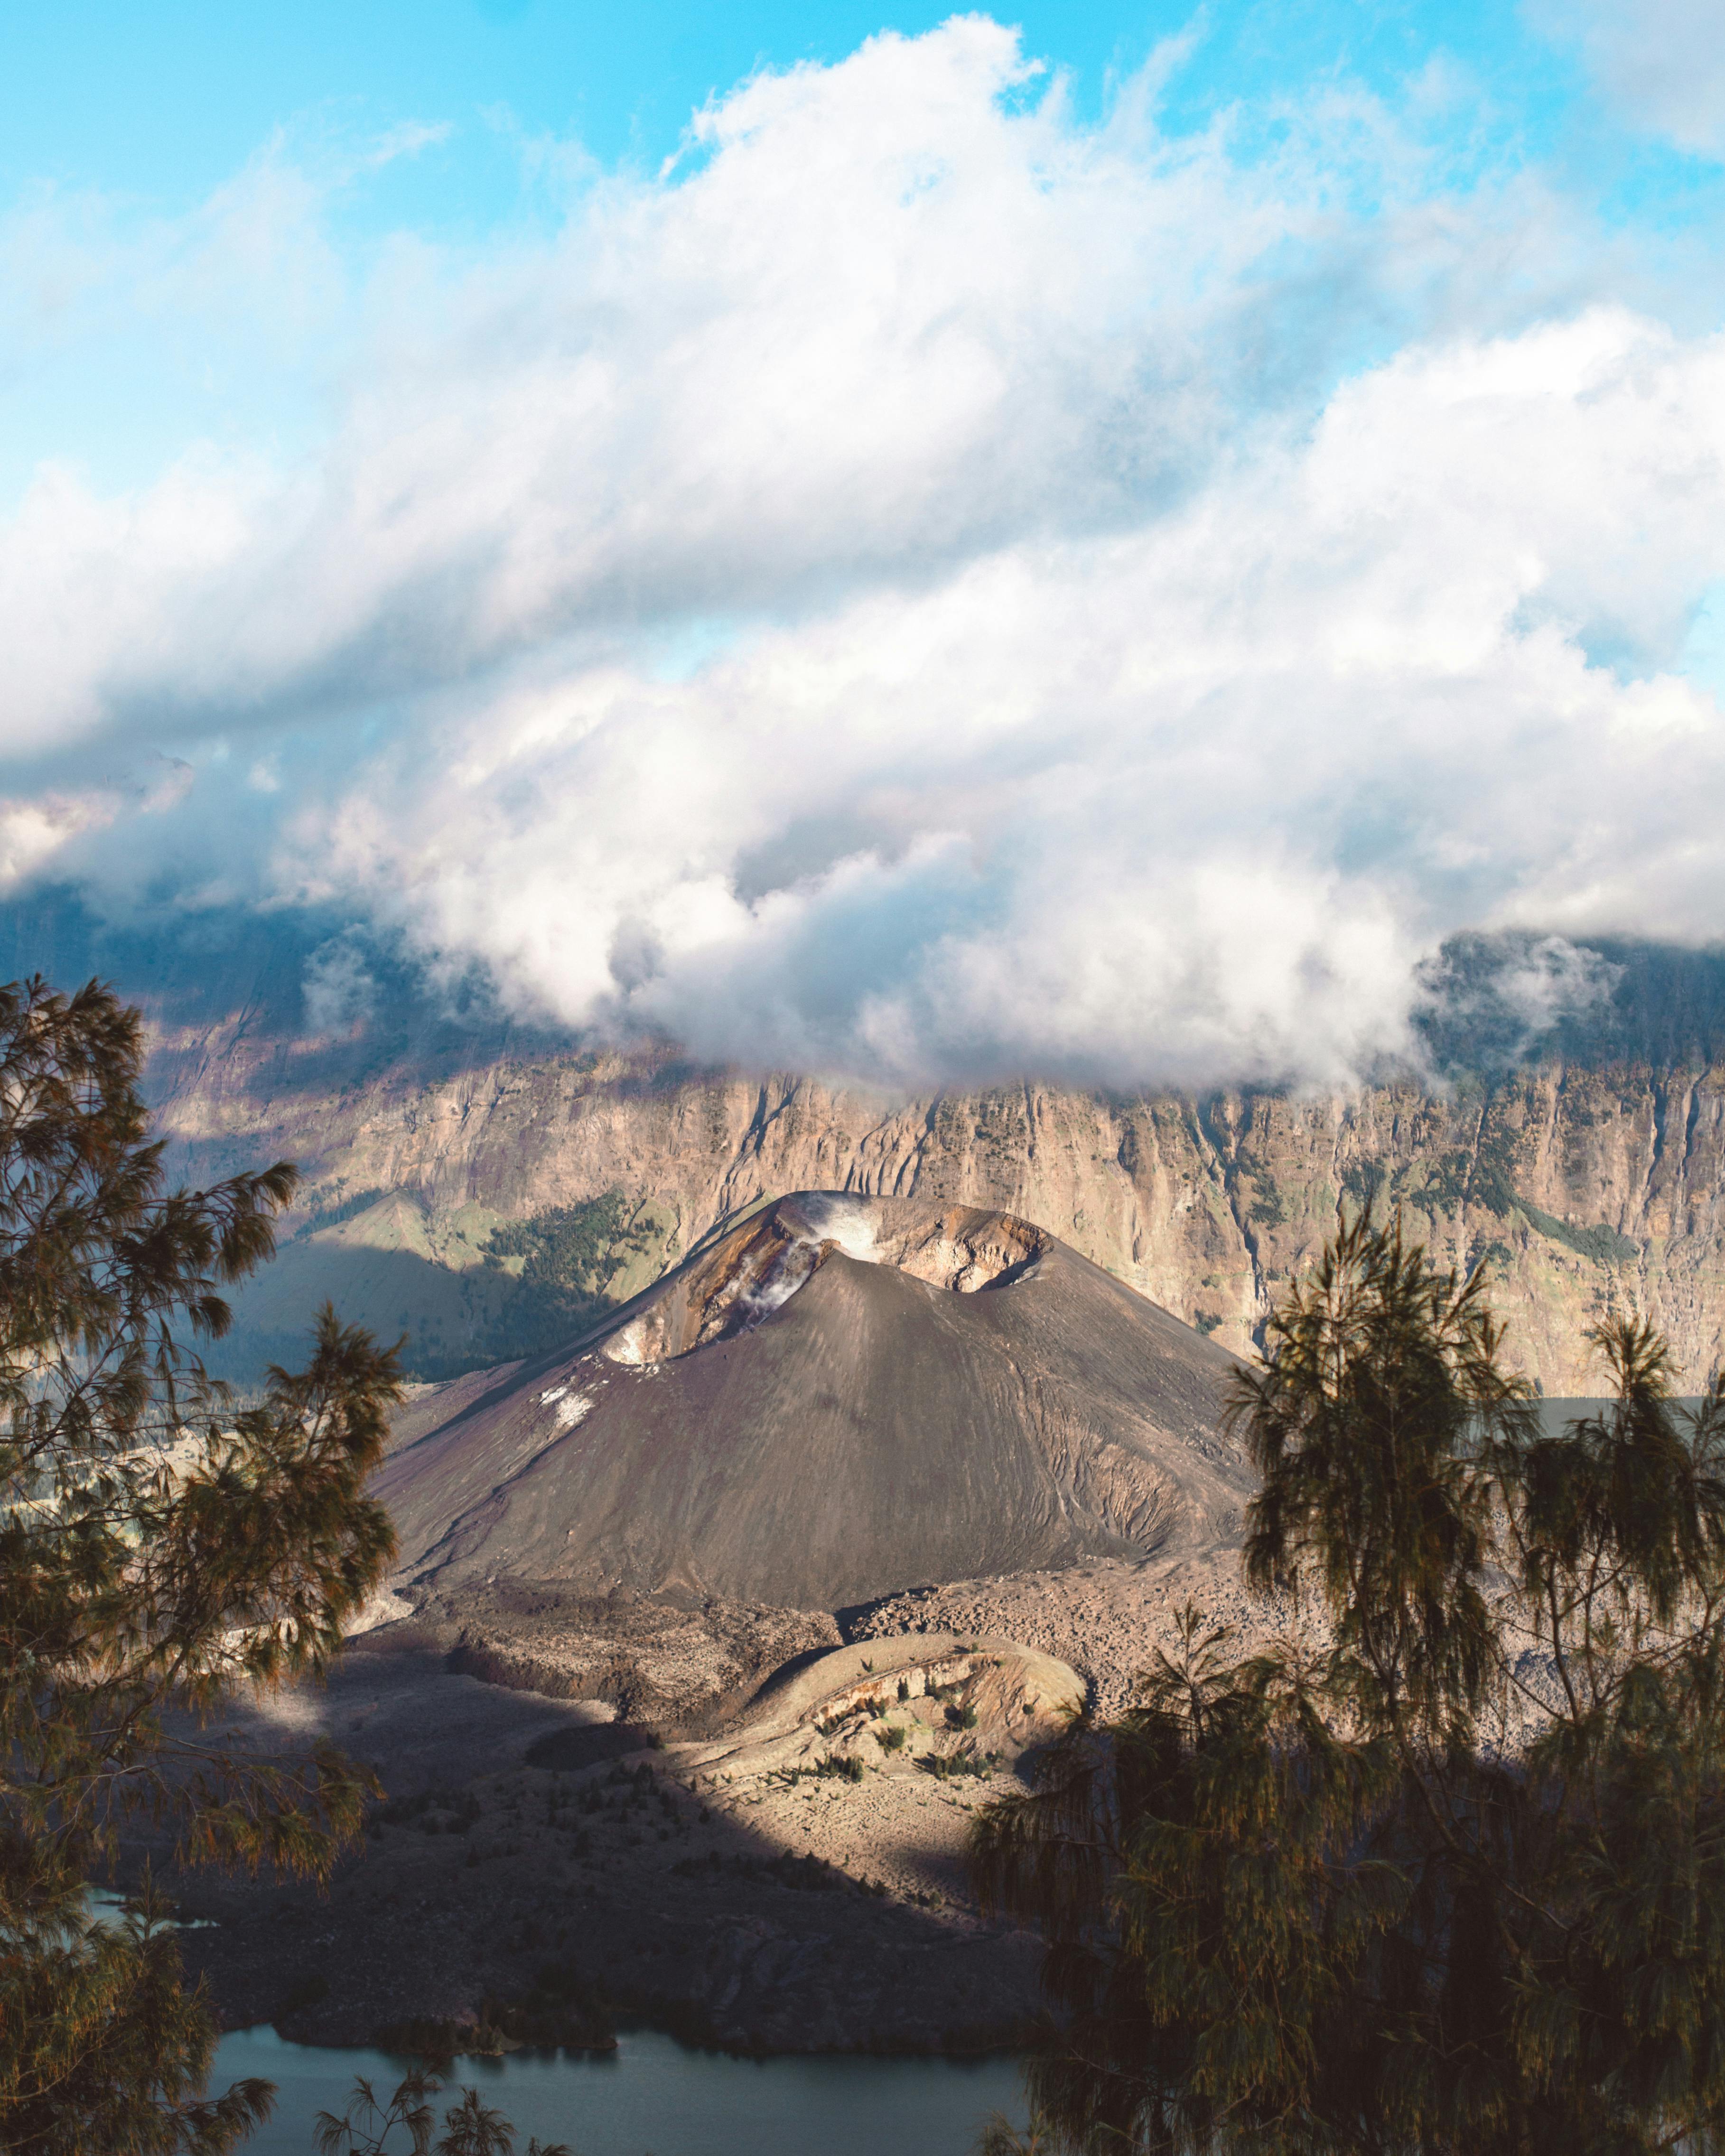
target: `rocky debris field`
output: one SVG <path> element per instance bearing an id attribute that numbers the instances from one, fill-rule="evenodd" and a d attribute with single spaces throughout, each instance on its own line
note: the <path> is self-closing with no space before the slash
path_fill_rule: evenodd
<path id="1" fill-rule="evenodd" d="M 1160 1567 L 1104 1562 L 926 1589 L 845 1616 L 850 1644 L 836 1649 L 824 1613 L 767 1612 L 754 1650 L 776 1672 L 722 1727 L 691 1732 L 691 1704 L 720 1697 L 714 1672 L 748 1661 L 746 1615 L 735 1604 L 680 1609 L 663 1598 L 578 1609 L 519 1583 L 440 1614 L 433 1606 L 355 1641 L 326 1688 L 284 1692 L 233 1726 L 234 1740 L 265 1746 L 326 1734 L 374 1766 L 388 1792 L 362 1848 L 344 1860 L 328 1891 L 193 1876 L 182 1884 L 185 1913 L 215 1921 L 184 1935 L 188 1963 L 206 1977 L 228 2026 L 268 2020 L 300 2041 L 353 2044 L 411 2035 L 485 2050 L 519 2042 L 606 2043 L 614 2015 L 635 2015 L 690 2037 L 747 2051 L 978 2050 L 1018 2041 L 1037 2012 L 1038 1941 L 983 1917 L 968 1891 L 964 1849 L 976 1809 L 1008 1790 L 1076 1705 L 1117 1712 L 1189 1599 L 1246 1651 L 1312 1622 L 1294 1603 L 1249 1600 L 1232 1551 Z M 461 1642 L 489 1627 L 501 1653 L 548 1653 L 566 1620 L 568 1670 L 598 1644 L 649 1669 L 675 1717 L 654 1727 L 631 1717 L 647 1692 L 562 1698 L 480 1681 L 462 1668 Z"/>
<path id="2" fill-rule="evenodd" d="M 958 1632 L 1007 1636 L 1069 1666 L 1083 1681 L 1091 1709 L 1102 1720 L 1117 1717 L 1132 1704 L 1158 1652 L 1175 1650 L 1178 1614 L 1189 1604 L 1211 1627 L 1225 1628 L 1221 1654 L 1235 1660 L 1284 1644 L 1303 1656 L 1322 1648 L 1330 1637 L 1330 1620 L 1313 1592 L 1255 1595 L 1246 1589 L 1237 1551 L 1224 1550 L 1160 1566 L 1101 1561 L 1055 1573 L 1034 1573 L 952 1584 L 893 1598 L 847 1617 L 847 1629 L 858 1645 L 878 1637 L 896 1652 L 920 1634 L 936 1642 Z M 1545 1726 L 1546 1710 L 1559 1703 L 1558 1677 L 1532 1615 L 1508 1578 L 1499 1574 L 1486 1583 L 1499 1620 L 1522 1643 L 1513 1685 L 1484 1703 L 1481 1724 L 1487 1742 L 1509 1753 L 1521 1749 Z M 1559 1410 L 1581 1403 L 1553 1403 Z"/>
<path id="3" fill-rule="evenodd" d="M 619 1719 L 656 1730 L 706 1733 L 745 1707 L 772 1673 L 801 1658 L 840 1645 L 839 1630 L 829 1613 L 730 1603 L 686 1594 L 584 1596 L 557 1583 L 503 1578 L 431 1594 L 388 1635 L 392 1650 L 418 1643 L 447 1655 L 449 1668 L 507 1687 L 555 1698 L 603 1702 Z"/>
<path id="4" fill-rule="evenodd" d="M 188 1965 L 207 1979 L 228 2026 L 270 2020 L 289 2037 L 325 2043 L 406 2042 L 494 2050 L 523 2042 L 604 2045 L 613 2015 L 637 2014 L 689 2037 L 750 2051 L 982 2050 L 1019 2041 L 1037 2010 L 1037 1943 L 1029 1934 L 983 1919 L 968 1894 L 963 1850 L 976 1807 L 1016 1784 L 1012 1764 L 1049 1735 L 1083 1688 L 1072 1671 L 1006 1642 L 941 1636 L 841 1650 L 788 1669 L 726 1736 L 703 1743 L 649 1744 L 605 1702 L 555 1701 L 451 1673 L 434 1650 L 408 1641 L 352 1652 L 324 1691 L 285 1694 L 234 1738 L 260 1744 L 325 1731 L 377 1763 L 391 1794 L 326 1890 L 194 1876 L 182 1883 L 183 1913 L 210 1922 L 183 1935 Z"/>
<path id="5" fill-rule="evenodd" d="M 981 2050 L 1012 2042 L 1035 2010 L 1034 1942 L 982 1922 L 965 1901 L 961 1852 L 970 1813 L 988 1783 L 766 1791 L 744 1783 L 700 1784 L 661 1761 L 636 1757 L 573 1772 L 523 1768 L 386 1805 L 373 1821 L 364 1851 L 345 1864 L 326 1896 L 301 1887 L 260 1891 L 222 1881 L 188 1891 L 186 1912 L 218 1921 L 184 1934 L 188 1965 L 208 1979 L 228 2026 L 271 2020 L 290 2038 L 326 2043 L 417 2041 L 485 2051 L 526 2041 L 605 2046 L 613 2015 L 636 2013 L 685 2037 L 747 2051 Z"/>
<path id="6" fill-rule="evenodd" d="M 846 1617 L 852 1640 L 923 1634 L 1009 1638 L 1068 1665 L 1086 1681 L 1090 1706 L 1103 1717 L 1116 1716 L 1130 1704 L 1158 1649 L 1173 1645 L 1177 1613 L 1189 1602 L 1212 1624 L 1230 1628 L 1231 1649 L 1243 1655 L 1266 1645 L 1283 1633 L 1297 1633 L 1309 1640 L 1317 1616 L 1290 1596 L 1256 1597 L 1247 1593 L 1235 1548 L 1164 1563 L 1101 1559 L 1055 1571 L 1033 1571 L 932 1587 L 895 1596 Z"/>

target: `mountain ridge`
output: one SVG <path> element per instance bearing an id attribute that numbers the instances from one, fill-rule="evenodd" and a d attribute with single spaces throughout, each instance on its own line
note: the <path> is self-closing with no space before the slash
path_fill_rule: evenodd
<path id="1" fill-rule="evenodd" d="M 1390 1074 L 1343 1097 L 1259 1087 L 1185 1094 L 1024 1081 L 891 1096 L 807 1075 L 711 1069 L 662 1044 L 620 1052 L 511 1018 L 480 981 L 433 995 L 416 968 L 332 913 L 99 917 L 72 892 L 44 889 L 0 909 L 0 946 L 18 973 L 44 968 L 67 984 L 98 972 L 144 1005 L 151 1025 L 148 1086 L 176 1172 L 196 1181 L 278 1156 L 300 1161 L 306 1180 L 277 1263 L 241 1294 L 223 1366 L 242 1381 L 299 1352 L 321 1297 L 391 1337 L 405 1331 L 414 1375 L 435 1379 L 567 1341 L 749 1207 L 794 1189 L 827 1187 L 989 1207 L 1029 1218 L 1237 1354 L 1252 1352 L 1270 1306 L 1332 1229 L 1337 1206 L 1375 1200 L 1448 1263 L 1485 1262 L 1514 1356 L 1548 1394 L 1588 1394 L 1599 1382 L 1586 1331 L 1613 1312 L 1638 1311 L 1670 1334 L 1681 1383 L 1698 1388 L 1725 1348 L 1725 954 L 1598 942 L 1595 1000 L 1534 1022 L 1510 989 L 1539 952 L 1538 939 L 1457 938 L 1445 949 L 1420 1023 L 1435 1077 Z M 309 1033 L 306 985 L 329 951 L 359 952 L 368 999 L 338 1029 Z"/>
<path id="2" fill-rule="evenodd" d="M 234 1029 L 225 1040 L 162 1034 L 151 1079 L 177 1170 L 200 1178 L 280 1154 L 305 1168 L 305 1201 L 276 1267 L 239 1301 L 239 1334 L 259 1358 L 284 1353 L 323 1292 L 382 1330 L 405 1326 L 426 1375 L 501 1359 L 493 1332 L 511 1276 L 486 1255 L 497 1229 L 609 1201 L 627 1224 L 601 1254 L 578 1319 L 628 1296 L 703 1237 L 780 1194 L 809 1187 L 976 1204 L 1029 1218 L 1237 1354 L 1252 1351 L 1270 1306 L 1333 1229 L 1337 1206 L 1375 1202 L 1448 1263 L 1486 1263 L 1515 1356 L 1548 1393 L 1581 1394 L 1596 1389 L 1587 1328 L 1619 1310 L 1637 1310 L 1670 1334 L 1682 1381 L 1698 1386 L 1725 1350 L 1725 1073 L 1718 1066 L 1541 1065 L 1438 1088 L 1404 1081 L 1333 1099 L 1268 1091 L 1122 1094 L 1034 1084 L 893 1100 L 790 1073 L 763 1078 L 698 1070 L 667 1054 L 563 1050 L 485 1059 L 439 1076 L 398 1065 L 327 1090 L 272 1042 L 250 1043 Z M 321 1227 L 316 1212 L 376 1191 L 371 1207 Z"/>

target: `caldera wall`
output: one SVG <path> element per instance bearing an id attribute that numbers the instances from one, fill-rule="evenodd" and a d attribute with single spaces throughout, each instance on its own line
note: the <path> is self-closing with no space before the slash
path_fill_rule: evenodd
<path id="1" fill-rule="evenodd" d="M 323 1293 L 383 1329 L 404 1326 L 456 1365 L 481 1352 L 489 1286 L 480 1258 L 491 1227 L 619 1191 L 640 1213 L 644 1233 L 618 1255 L 614 1292 L 629 1294 L 728 1216 L 788 1189 L 832 1188 L 994 1208 L 1034 1221 L 1238 1353 L 1250 1350 L 1268 1306 L 1332 1227 L 1337 1204 L 1374 1194 L 1449 1262 L 1486 1261 L 1515 1355 L 1549 1393 L 1585 1393 L 1598 1383 L 1585 1332 L 1612 1310 L 1638 1310 L 1671 1334 L 1685 1382 L 1702 1383 L 1725 1343 L 1725 1075 L 1712 1068 L 1547 1067 L 1437 1091 L 1407 1084 L 1312 1100 L 1274 1094 L 1117 1095 L 1030 1085 L 892 1101 L 803 1078 L 700 1071 L 664 1058 L 548 1054 L 425 1070 L 389 1061 L 364 1075 L 279 1040 L 253 1040 L 239 1023 L 162 1034 L 151 1079 L 180 1165 L 199 1175 L 285 1154 L 303 1163 L 311 1209 L 372 1194 L 371 1214 L 305 1234 L 240 1312 L 270 1353 L 281 1353 Z"/>

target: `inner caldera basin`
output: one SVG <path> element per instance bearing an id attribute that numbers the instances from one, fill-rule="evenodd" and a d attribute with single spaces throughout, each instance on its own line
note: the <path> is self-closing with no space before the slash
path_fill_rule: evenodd
<path id="1" fill-rule="evenodd" d="M 1035 1224 L 995 1210 L 811 1191 L 778 1199 L 714 1238 L 595 1330 L 554 1354 L 465 1377 L 418 1399 L 402 1415 L 378 1487 L 398 1524 L 403 1585 L 417 1594 L 504 1578 L 562 1583 L 583 1594 L 666 1594 L 833 1612 L 916 1586 L 1111 1558 L 1169 1558 L 1234 1539 L 1250 1476 L 1220 1424 L 1233 1358 Z"/>
<path id="2" fill-rule="evenodd" d="M 1086 1693 L 1117 1708 L 1189 1594 L 1226 1614 L 1249 1471 L 1219 1428 L 1233 1363 L 1218 1348 L 1030 1223 L 999 1211 L 812 1192 L 776 1201 L 715 1235 L 648 1291 L 559 1353 L 467 1377 L 417 1399 L 400 1416 L 380 1483 L 398 1528 L 403 1568 L 325 1686 L 295 1686 L 234 1711 L 228 1740 L 267 1748 L 326 1735 L 377 1772 L 391 1799 L 331 1886 L 188 1881 L 187 1912 L 218 1921 L 182 1939 L 229 2026 L 269 2020 L 295 2039 L 372 2042 L 412 2021 L 475 2027 L 494 1999 L 521 2005 L 552 1964 L 628 2010 L 711 2043 L 752 2051 L 972 2051 L 1018 2043 L 1038 2010 L 1036 1942 L 974 1905 L 964 1861 L 974 1805 L 1005 1793 Z"/>

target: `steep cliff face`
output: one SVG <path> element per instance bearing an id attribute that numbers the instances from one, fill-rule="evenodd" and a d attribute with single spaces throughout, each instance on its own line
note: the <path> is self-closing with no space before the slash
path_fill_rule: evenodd
<path id="1" fill-rule="evenodd" d="M 199 1174 L 282 1154 L 300 1161 L 308 1183 L 291 1242 L 239 1313 L 244 1351 L 277 1353 L 324 1293 L 379 1327 L 409 1330 L 416 1367 L 433 1375 L 499 1357 L 501 1333 L 526 1259 L 497 1256 L 490 1240 L 506 1223 L 585 1223 L 583 1292 L 621 1301 L 716 1226 L 761 1200 L 797 1189 L 846 1190 L 999 1209 L 1036 1223 L 1237 1353 L 1250 1348 L 1270 1303 L 1321 1242 L 1342 1199 L 1400 1205 L 1409 1229 L 1455 1263 L 1486 1258 L 1515 1353 L 1548 1394 L 1585 1393 L 1597 1383 L 1584 1333 L 1609 1312 L 1635 1309 L 1670 1333 L 1687 1383 L 1703 1380 L 1725 1343 L 1725 1068 L 1553 1065 L 1435 1092 L 1407 1084 L 1342 1097 L 1110 1096 L 1034 1085 L 894 1101 L 792 1075 L 759 1080 L 654 1058 L 548 1052 L 386 1061 L 367 1071 L 317 1049 L 252 1035 L 239 1020 L 160 1034 L 151 1085 L 182 1171 Z"/>

